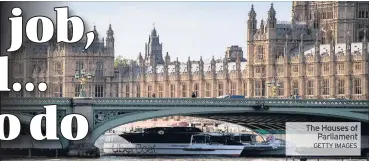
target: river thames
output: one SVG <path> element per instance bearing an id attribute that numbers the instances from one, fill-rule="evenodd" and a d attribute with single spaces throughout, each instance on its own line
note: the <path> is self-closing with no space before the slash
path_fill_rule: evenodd
<path id="1" fill-rule="evenodd" d="M 285 159 L 287 158 L 250 158 L 244 157 L 238 158 L 216 157 L 163 157 L 116 157 L 108 156 L 110 157 L 103 156 L 103 157 L 96 159 L 89 159 L 71 158 L 49 159 L 36 158 L 14 159 L 9 159 L 9 161 L 41 161 L 39 160 L 46 161 L 98 161 L 118 161 L 116 160 L 123 161 L 298 161 L 301 159 L 295 158 L 296 159 L 291 158 Z M 367 161 L 367 159 L 308 159 L 308 161 Z"/>

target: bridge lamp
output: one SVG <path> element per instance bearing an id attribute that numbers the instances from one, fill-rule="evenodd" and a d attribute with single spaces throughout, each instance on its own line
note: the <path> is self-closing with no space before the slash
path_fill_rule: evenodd
<path id="1" fill-rule="evenodd" d="M 81 85 L 80 89 L 78 90 L 80 90 L 79 97 L 86 97 L 85 85 L 88 81 L 88 80 L 92 78 L 92 76 L 91 72 L 86 73 L 85 70 L 86 69 L 83 69 L 79 71 L 77 69 L 75 76 L 75 80 L 76 78 L 79 82 L 80 80 Z"/>

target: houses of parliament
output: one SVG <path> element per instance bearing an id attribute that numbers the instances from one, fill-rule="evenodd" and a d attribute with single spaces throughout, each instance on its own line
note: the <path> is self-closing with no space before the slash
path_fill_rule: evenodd
<path id="1" fill-rule="evenodd" d="M 76 44 L 57 43 L 53 41 L 43 44 L 26 44 L 18 51 L 9 57 L 9 68 L 10 84 L 17 82 L 24 84 L 30 81 L 36 85 L 42 82 L 48 83 L 48 89 L 44 92 L 36 91 L 28 92 L 24 88 L 18 92 L 11 91 L 9 97 L 79 97 L 81 84 L 74 76 L 82 70 L 93 75 L 86 84 L 86 97 L 150 97 L 171 98 L 189 98 L 194 91 L 200 98 L 215 97 L 228 94 L 244 95 L 248 98 L 286 98 L 292 95 L 298 95 L 303 99 L 326 98 L 369 99 L 369 43 L 369 2 L 339 1 L 321 1 L 317 2 L 295 1 L 292 5 L 292 15 L 290 23 L 277 21 L 277 12 L 271 3 L 265 20 L 257 21 L 256 5 L 249 8 L 246 40 L 247 50 L 243 51 L 241 47 L 235 45 L 225 48 L 224 58 L 205 61 L 201 57 L 194 60 L 189 57 L 187 62 L 179 62 L 176 58 L 171 58 L 170 53 L 164 52 L 159 37 L 158 31 L 153 27 L 145 47 L 145 53 L 138 53 L 138 60 L 122 65 L 114 66 L 115 47 L 113 26 L 109 25 L 105 38 L 100 37 L 95 29 L 95 40 L 88 50 L 84 50 L 84 40 Z"/>

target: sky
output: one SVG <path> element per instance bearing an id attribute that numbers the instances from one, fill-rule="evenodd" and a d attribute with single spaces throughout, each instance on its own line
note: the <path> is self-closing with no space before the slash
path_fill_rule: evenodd
<path id="1" fill-rule="evenodd" d="M 232 45 L 238 45 L 242 47 L 246 56 L 246 37 L 248 13 L 253 3 L 258 19 L 258 27 L 262 18 L 266 20 L 268 11 L 272 2 L 69 2 L 68 6 L 72 9 L 74 13 L 83 18 L 86 23 L 95 24 L 100 37 L 105 36 L 110 22 L 114 31 L 115 41 L 115 55 L 121 55 L 126 58 L 136 59 L 140 51 L 143 55 L 145 51 L 145 44 L 154 25 L 160 37 L 163 47 L 163 56 L 168 51 L 173 61 L 178 57 L 180 61 L 187 61 L 188 57 L 198 60 L 202 55 L 204 59 L 210 59 L 213 55 L 217 58 L 224 57 L 226 48 Z M 291 8 L 292 2 L 274 2 L 274 7 L 277 13 L 277 21 L 289 21 L 291 16 Z"/>
<path id="2" fill-rule="evenodd" d="M 266 21 L 268 11 L 272 2 L 268 1 L 262 2 L 256 2 L 49 2 L 38 2 L 43 4 L 33 3 L 26 3 L 22 6 L 29 9 L 27 16 L 40 15 L 50 15 L 50 18 L 55 17 L 54 7 L 68 6 L 72 15 L 80 16 L 92 31 L 95 24 L 100 37 L 106 37 L 106 32 L 110 23 L 114 31 L 115 41 L 115 56 L 121 55 L 126 58 L 137 59 L 140 51 L 144 56 L 145 46 L 154 24 L 163 45 L 163 57 L 167 51 L 173 61 L 178 57 L 180 61 L 187 61 L 189 56 L 192 59 L 197 60 L 202 56 L 204 60 L 209 59 L 213 56 L 216 58 L 224 57 L 227 47 L 234 45 L 241 46 L 246 57 L 247 19 L 252 3 L 257 14 L 258 28 L 262 18 Z M 277 21 L 290 21 L 292 1 L 280 2 L 273 2 L 277 15 Z M 43 6 L 42 9 L 30 9 L 31 7 Z"/>

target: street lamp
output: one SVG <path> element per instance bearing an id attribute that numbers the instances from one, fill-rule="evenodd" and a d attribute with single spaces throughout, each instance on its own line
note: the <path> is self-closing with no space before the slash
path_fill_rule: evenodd
<path id="1" fill-rule="evenodd" d="M 79 97 L 86 97 L 85 85 L 88 81 L 88 80 L 92 78 L 92 75 L 89 71 L 86 75 L 85 69 L 83 69 L 79 71 L 78 70 L 76 71 L 75 78 L 80 81 L 81 85 L 81 88 L 78 90 L 80 90 Z"/>
<path id="2" fill-rule="evenodd" d="M 276 96 L 276 92 L 277 90 L 281 85 L 279 81 L 276 81 L 275 77 L 272 78 L 274 79 L 270 80 L 272 81 L 267 83 L 268 85 L 268 87 L 272 87 L 272 97 L 275 97 Z"/>

